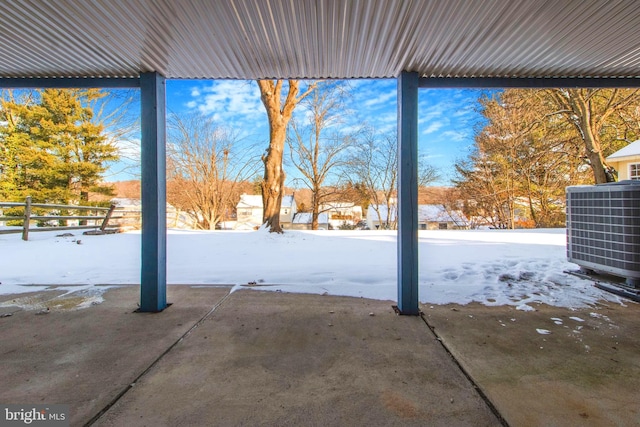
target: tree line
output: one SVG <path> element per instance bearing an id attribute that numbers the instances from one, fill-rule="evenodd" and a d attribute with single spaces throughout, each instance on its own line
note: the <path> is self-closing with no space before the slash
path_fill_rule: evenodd
<path id="1" fill-rule="evenodd" d="M 343 117 L 348 114 L 349 87 L 347 82 L 332 81 L 313 82 L 258 80 L 270 128 L 268 147 L 260 156 L 258 148 L 241 141 L 234 130 L 199 114 L 171 114 L 167 123 L 167 201 L 196 219 L 199 228 L 215 229 L 218 223 L 230 217 L 242 192 L 263 194 L 264 222 L 272 232 L 282 232 L 279 216 L 287 168 L 296 170 L 294 184 L 310 190 L 311 201 L 307 209 L 312 215 L 312 227 L 317 228 L 322 206 L 335 201 L 350 201 L 362 205 L 390 204 L 397 184 L 396 163 L 397 142 L 395 135 L 381 133 L 366 122 L 345 132 Z M 4 91 L 0 103 L 0 199 L 19 201 L 29 194 L 34 202 L 87 204 L 90 193 L 112 195 L 112 187 L 103 181 L 109 165 L 121 159 L 118 143 L 131 127 L 131 123 L 122 124 L 123 114 L 104 112 L 104 106 L 111 93 L 96 89 L 78 90 L 44 89 L 31 91 Z M 430 180 L 437 178 L 434 170 L 425 164 L 422 169 L 429 172 L 423 179 Z M 293 115 L 296 107 L 302 110 L 301 114 Z"/>
<path id="2" fill-rule="evenodd" d="M 317 228 L 321 207 L 335 201 L 350 201 L 365 206 L 391 206 L 397 193 L 397 134 L 381 132 L 369 123 L 345 126 L 351 102 L 349 82 L 339 81 L 258 80 L 258 84 L 270 129 L 268 146 L 263 152 L 241 140 L 235 132 L 210 118 L 192 114 L 170 115 L 167 132 L 167 201 L 196 218 L 200 228 L 214 229 L 221 220 L 230 217 L 242 191 L 263 195 L 264 223 L 272 232 L 282 232 L 279 217 L 287 170 L 296 170 L 296 183 L 312 192 L 308 210 L 312 215 L 312 228 Z M 478 102 L 485 124 L 475 131 L 474 151 L 455 165 L 454 191 L 442 203 L 501 229 L 525 225 L 544 227 L 564 225 L 564 188 L 568 185 L 605 182 L 615 179 L 604 158 L 638 137 L 640 130 L 640 96 L 637 90 L 609 89 L 566 89 L 520 90 L 510 89 L 483 96 Z M 102 182 L 107 166 L 120 158 L 116 142 L 129 126 L 114 126 L 103 109 L 106 92 L 95 90 L 50 90 L 5 92 L 0 102 L 0 199 L 19 200 L 30 194 L 34 201 L 76 203 L 87 202 L 89 192 L 109 193 L 110 187 Z M 439 172 L 421 159 L 419 167 L 420 185 L 425 186 L 439 178 Z"/>
<path id="3" fill-rule="evenodd" d="M 168 200 L 177 207 L 190 212 L 199 218 L 201 228 L 214 229 L 223 218 L 229 217 L 248 181 L 255 181 L 254 192 L 263 197 L 263 222 L 270 232 L 282 233 L 279 216 L 285 189 L 286 167 L 296 170 L 298 177 L 293 180 L 295 184 L 311 191 L 311 201 L 307 209 L 312 216 L 311 228 L 317 229 L 322 207 L 333 202 L 351 202 L 363 205 L 391 204 L 397 185 L 397 141 L 395 135 L 382 133 L 366 123 L 345 130 L 344 117 L 349 114 L 347 106 L 350 93 L 348 82 L 339 81 L 304 82 L 294 80 L 263 80 L 258 82 L 270 129 L 268 146 L 261 155 L 254 155 L 254 148 L 242 143 L 232 131 L 206 118 L 198 116 L 173 116 L 169 122 L 168 141 L 169 145 L 168 156 L 169 173 Z M 437 179 L 437 172 L 423 161 L 421 178 L 424 185 Z M 295 108 L 302 110 L 302 114 L 294 115 Z M 259 174 L 259 162 L 263 166 L 261 178 Z"/>
<path id="4" fill-rule="evenodd" d="M 640 91 L 633 89 L 543 89 L 537 90 L 509 89 L 479 99 L 480 111 L 485 119 L 485 125 L 475 133 L 475 144 L 472 152 L 456 164 L 456 177 L 452 180 L 458 191 L 458 197 L 467 216 L 481 219 L 497 228 L 514 228 L 518 226 L 551 227 L 565 226 L 565 187 L 572 185 L 605 183 L 616 180 L 615 171 L 606 164 L 606 157 L 638 138 L 640 134 Z"/>

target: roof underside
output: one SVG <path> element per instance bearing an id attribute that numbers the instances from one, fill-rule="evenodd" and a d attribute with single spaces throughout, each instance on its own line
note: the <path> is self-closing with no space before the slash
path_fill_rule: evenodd
<path id="1" fill-rule="evenodd" d="M 137 77 L 140 72 L 156 71 L 168 78 L 370 78 L 397 77 L 404 69 L 428 77 L 640 77 L 640 8 L 635 0 L 610 1 L 454 0 L 233 0 L 225 1 L 147 0 L 13 0 L 2 0 L 0 4 L 0 77 Z"/>

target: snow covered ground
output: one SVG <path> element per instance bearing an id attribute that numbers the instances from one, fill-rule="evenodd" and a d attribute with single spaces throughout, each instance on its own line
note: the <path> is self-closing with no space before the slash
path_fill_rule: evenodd
<path id="1" fill-rule="evenodd" d="M 168 235 L 168 283 L 173 284 L 231 284 L 241 286 L 255 283 L 255 289 L 354 296 L 378 299 L 396 300 L 396 237 L 393 231 L 290 231 L 280 236 L 262 230 L 249 232 L 169 230 Z M 419 297 L 421 302 L 435 304 L 480 302 L 487 305 L 513 305 L 522 310 L 530 310 L 538 303 L 574 308 L 588 306 L 599 300 L 621 302 L 619 298 L 594 287 L 592 282 L 564 273 L 579 267 L 566 261 L 564 229 L 547 230 L 419 231 L 420 281 Z M 79 231 L 72 237 L 57 237 L 55 232 L 31 233 L 29 242 L 23 242 L 18 234 L 0 235 L 0 294 L 28 292 L 45 288 L 49 285 L 137 284 L 140 276 L 140 234 L 134 232 L 101 236 L 83 236 Z"/>

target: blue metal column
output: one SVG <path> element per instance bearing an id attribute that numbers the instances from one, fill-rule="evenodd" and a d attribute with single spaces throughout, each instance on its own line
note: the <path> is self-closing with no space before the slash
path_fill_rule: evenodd
<path id="1" fill-rule="evenodd" d="M 154 71 L 140 74 L 141 106 L 141 163 L 142 233 L 141 292 L 139 312 L 158 312 L 166 309 L 166 190 L 166 99 L 165 78 Z"/>
<path id="2" fill-rule="evenodd" d="M 403 71 L 398 79 L 398 228 L 398 310 L 405 315 L 419 315 L 418 298 L 418 166 L 418 97 L 419 77 L 418 73 Z"/>

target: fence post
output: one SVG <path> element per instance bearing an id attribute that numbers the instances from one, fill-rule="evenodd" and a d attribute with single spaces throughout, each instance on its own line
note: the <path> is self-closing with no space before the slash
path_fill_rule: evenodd
<path id="1" fill-rule="evenodd" d="M 116 206 L 115 204 L 111 204 L 109 210 L 106 215 L 104 219 L 100 228 L 100 232 L 104 232 L 106 228 Z"/>
<path id="2" fill-rule="evenodd" d="M 31 197 L 27 195 L 25 202 L 24 218 L 23 227 L 22 240 L 27 241 L 28 241 L 29 226 L 30 222 L 31 212 Z"/>

